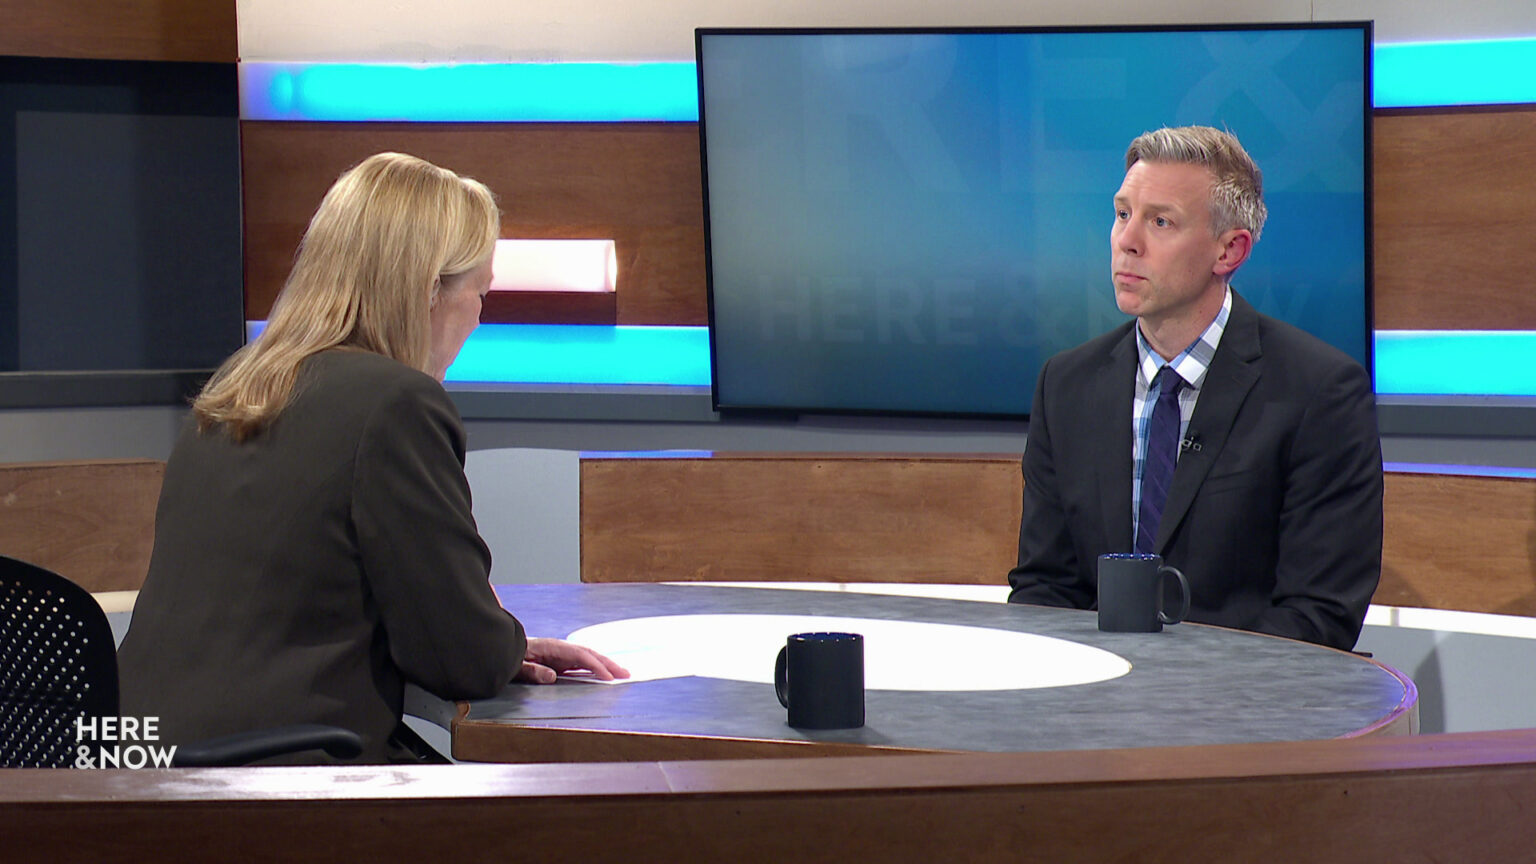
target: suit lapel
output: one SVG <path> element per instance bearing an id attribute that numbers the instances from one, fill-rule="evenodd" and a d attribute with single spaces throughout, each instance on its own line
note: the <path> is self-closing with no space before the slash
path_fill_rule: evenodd
<path id="1" fill-rule="evenodd" d="M 1260 373 L 1261 347 L 1259 343 L 1257 312 L 1234 292 L 1231 312 L 1219 346 L 1210 366 L 1187 431 L 1187 437 L 1198 440 L 1199 448 L 1183 452 L 1178 460 L 1154 546 L 1162 554 L 1169 539 L 1182 521 L 1228 438 L 1241 408 Z"/>
<path id="2" fill-rule="evenodd" d="M 1132 407 L 1137 356 L 1134 330 L 1127 329 L 1125 338 L 1117 341 L 1104 359 L 1103 366 L 1094 379 L 1093 392 L 1083 394 L 1088 406 L 1109 406 L 1096 425 L 1101 443 L 1097 448 L 1096 480 L 1102 524 L 1106 530 L 1105 542 L 1107 551 L 1129 551 L 1133 545 L 1131 505 L 1133 453 Z"/>

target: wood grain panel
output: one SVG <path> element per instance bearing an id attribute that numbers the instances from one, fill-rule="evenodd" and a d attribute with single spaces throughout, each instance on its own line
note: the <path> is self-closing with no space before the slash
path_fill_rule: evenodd
<path id="1" fill-rule="evenodd" d="M 1536 480 L 1525 479 L 1389 473 L 1386 478 L 1384 558 L 1382 580 L 1373 601 L 1379 604 L 1536 616 Z"/>
<path id="2" fill-rule="evenodd" d="M 706 459 L 583 459 L 581 467 L 582 581 L 645 581 L 730 580 L 1002 584 L 1015 561 L 1022 486 L 1017 457 L 722 454 Z M 1387 473 L 1383 575 L 1374 601 L 1379 604 L 1536 616 L 1536 479 Z"/>
<path id="3" fill-rule="evenodd" d="M 225 859 L 291 861 L 382 860 L 654 862 L 702 861 L 1071 862 L 1299 861 L 1348 864 L 1364 861 L 1528 861 L 1532 855 L 1530 813 L 1536 810 L 1536 729 L 1507 732 L 1328 742 L 1046 753 L 526 766 L 418 766 L 150 771 L 7 771 L 0 776 L 0 843 L 38 861 L 202 862 L 215 850 Z"/>
<path id="4" fill-rule="evenodd" d="M 164 471 L 163 461 L 125 459 L 69 462 L 0 464 L 0 553 L 55 571 L 91 591 L 139 590 L 146 574 L 153 543 L 155 512 Z"/>
<path id="5" fill-rule="evenodd" d="M 617 304 L 614 292 L 554 291 L 491 291 L 484 297 L 480 319 L 483 323 L 508 323 L 614 325 L 617 320 Z"/>
<path id="6" fill-rule="evenodd" d="M 1536 174 L 1536 105 L 1497 110 L 1473 109 L 1378 114 L 1374 121 L 1375 191 L 1375 326 L 1379 329 L 1536 329 L 1536 295 L 1523 268 L 1508 263 L 1536 259 Z"/>
<path id="7" fill-rule="evenodd" d="M 0 0 L 0 54 L 69 58 L 233 62 L 238 59 L 236 11 L 236 0 L 116 0 L 107 4 L 97 0 Z"/>
<path id="8" fill-rule="evenodd" d="M 1017 456 L 910 457 L 901 455 L 719 454 L 709 458 L 583 459 L 581 463 L 581 569 L 583 581 L 796 580 L 1001 584 L 1015 559 L 1022 485 Z"/>
<path id="9" fill-rule="evenodd" d="M 707 324 L 701 182 L 696 123 L 562 124 L 292 123 L 242 122 L 245 203 L 247 316 L 263 319 L 287 276 L 298 243 L 325 191 L 343 171 L 375 152 L 393 150 L 410 153 L 485 182 L 498 196 L 503 211 L 502 236 L 526 238 L 610 238 L 616 241 L 618 257 L 617 318 L 620 324 Z"/>

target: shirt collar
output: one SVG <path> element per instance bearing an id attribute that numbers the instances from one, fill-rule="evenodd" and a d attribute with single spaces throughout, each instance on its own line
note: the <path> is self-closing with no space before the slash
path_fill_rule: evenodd
<path id="1" fill-rule="evenodd" d="M 1211 324 L 1187 347 L 1166 364 L 1147 341 L 1138 324 L 1135 328 L 1139 362 L 1138 373 L 1144 386 L 1150 387 L 1152 381 L 1163 365 L 1170 365 L 1192 390 L 1198 390 L 1202 384 L 1221 339 L 1230 314 L 1232 299 L 1232 293 L 1229 286 L 1225 291 L 1222 305 Z"/>

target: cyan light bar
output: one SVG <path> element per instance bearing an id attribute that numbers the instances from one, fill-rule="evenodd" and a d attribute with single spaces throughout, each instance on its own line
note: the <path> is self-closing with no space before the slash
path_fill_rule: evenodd
<path id="1" fill-rule="evenodd" d="M 1375 341 L 1376 390 L 1379 394 L 1418 395 L 1536 396 L 1536 332 L 1529 331 L 1377 331 Z"/>
<path id="2" fill-rule="evenodd" d="M 241 62 L 240 69 L 241 118 L 250 120 L 462 122 L 564 122 L 697 121 L 696 67 L 692 62 L 614 63 L 539 63 L 393 64 Z"/>
<path id="3" fill-rule="evenodd" d="M 559 384 L 663 384 L 707 386 L 711 383 L 707 327 L 668 327 L 486 324 L 476 331 L 448 373 L 448 381 Z M 1376 331 L 1375 338 L 1376 389 L 1379 394 L 1424 395 L 1536 396 L 1536 331 Z"/>
<path id="4" fill-rule="evenodd" d="M 473 333 L 448 373 L 449 382 L 608 385 L 632 384 L 706 386 L 711 384 L 708 330 L 704 327 L 484 324 Z M 1536 331 L 1375 331 L 1375 390 L 1384 395 L 1536 396 Z M 254 339 L 266 322 L 247 322 L 247 338 Z"/>
<path id="5" fill-rule="evenodd" d="M 1536 38 L 1471 41 L 1377 44 L 1374 50 L 1374 106 L 1381 108 L 1536 103 Z"/>
<path id="6" fill-rule="evenodd" d="M 704 327 L 483 324 L 472 335 L 447 373 L 447 381 L 462 383 L 593 384 L 620 385 L 711 385 L 708 330 Z"/>
<path id="7" fill-rule="evenodd" d="M 706 450 L 654 450 L 652 451 L 580 451 L 580 458 L 587 459 L 688 459 L 710 458 L 714 455 L 714 451 Z"/>
<path id="8" fill-rule="evenodd" d="M 597 122 L 697 120 L 697 82 L 694 62 L 602 63 L 593 62 L 545 63 L 386 64 L 241 62 L 241 117 L 251 120 L 459 122 Z M 1490 104 L 1536 103 L 1536 38 L 1471 41 L 1378 44 L 1374 49 L 1374 105 L 1382 108 Z"/>
<path id="9" fill-rule="evenodd" d="M 1526 479 L 1536 478 L 1536 468 L 1455 464 L 1384 462 L 1384 468 L 1387 472 L 1400 473 L 1463 476 L 1471 476 Z"/>

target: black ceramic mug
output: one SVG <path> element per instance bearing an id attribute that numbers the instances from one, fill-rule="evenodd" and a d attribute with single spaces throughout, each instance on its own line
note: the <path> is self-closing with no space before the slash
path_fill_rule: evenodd
<path id="1" fill-rule="evenodd" d="M 1174 624 L 1182 621 L 1189 611 L 1190 591 L 1186 577 L 1176 568 L 1164 564 L 1160 556 L 1153 554 L 1105 554 L 1098 558 L 1098 622 L 1100 631 L 1121 632 L 1159 632 L 1164 624 Z M 1181 600 L 1178 610 L 1170 614 L 1165 607 L 1165 582 L 1170 578 L 1177 584 Z"/>
<path id="2" fill-rule="evenodd" d="M 829 632 L 812 632 L 790 635 L 778 654 L 775 667 L 775 686 L 778 699 L 788 710 L 788 723 L 791 727 L 810 729 L 837 729 L 864 726 L 864 646 L 861 634 Z"/>

